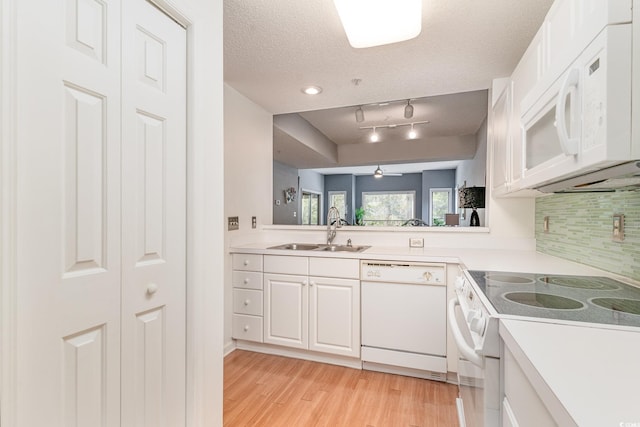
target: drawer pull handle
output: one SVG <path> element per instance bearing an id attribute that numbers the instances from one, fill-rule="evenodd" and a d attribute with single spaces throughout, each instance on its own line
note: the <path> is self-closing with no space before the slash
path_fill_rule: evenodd
<path id="1" fill-rule="evenodd" d="M 244 263 L 245 266 L 248 266 L 249 264 L 249 260 L 245 260 Z"/>
<path id="2" fill-rule="evenodd" d="M 246 285 L 250 283 L 250 279 L 249 278 L 245 278 L 244 280 L 244 284 Z"/>
<path id="3" fill-rule="evenodd" d="M 249 326 L 247 325 L 245 325 L 243 329 L 244 329 L 245 332 L 249 331 Z"/>
<path id="4" fill-rule="evenodd" d="M 247 298 L 244 302 L 244 305 L 247 306 L 250 304 L 250 300 L 248 299 Z"/>

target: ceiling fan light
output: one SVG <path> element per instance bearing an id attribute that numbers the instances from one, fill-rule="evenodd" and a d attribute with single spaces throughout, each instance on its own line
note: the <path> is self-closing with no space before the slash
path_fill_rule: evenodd
<path id="1" fill-rule="evenodd" d="M 350 44 L 355 48 L 365 48 L 399 42 L 411 39 L 418 36 L 421 32 L 422 10 L 422 0 L 404 0 L 400 2 L 387 0 L 333 0 Z"/>
<path id="2" fill-rule="evenodd" d="M 379 178 L 383 177 L 383 172 L 379 165 L 378 166 L 374 173 L 374 178 Z"/>
<path id="3" fill-rule="evenodd" d="M 404 117 L 408 119 L 413 117 L 414 109 L 414 107 L 410 104 L 410 100 L 408 100 L 404 110 Z"/>
<path id="4" fill-rule="evenodd" d="M 355 111 L 356 122 L 360 123 L 364 121 L 364 113 L 360 105 Z"/>

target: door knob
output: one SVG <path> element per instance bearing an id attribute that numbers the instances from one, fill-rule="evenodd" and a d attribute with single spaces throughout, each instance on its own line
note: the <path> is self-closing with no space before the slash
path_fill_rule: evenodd
<path id="1" fill-rule="evenodd" d="M 156 293 L 158 289 L 158 285 L 155 283 L 149 283 L 147 286 L 146 291 L 148 295 L 152 295 Z"/>

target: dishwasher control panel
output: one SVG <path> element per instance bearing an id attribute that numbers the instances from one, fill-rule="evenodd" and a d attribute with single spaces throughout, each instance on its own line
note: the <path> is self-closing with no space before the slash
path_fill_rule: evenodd
<path id="1" fill-rule="evenodd" d="M 411 263 L 391 261 L 361 261 L 361 281 L 367 281 L 416 284 L 435 285 L 446 285 L 446 271 L 445 264 L 433 263 Z"/>

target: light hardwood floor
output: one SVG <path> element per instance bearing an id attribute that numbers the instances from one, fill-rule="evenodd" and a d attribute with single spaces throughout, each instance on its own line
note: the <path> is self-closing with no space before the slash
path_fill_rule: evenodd
<path id="1" fill-rule="evenodd" d="M 292 426 L 296 427 L 319 426 L 389 427 L 402 426 L 437 427 L 458 426 L 455 404 L 456 389 L 454 385 L 434 381 L 341 367 L 325 364 L 239 350 L 226 356 L 224 363 L 224 426 Z"/>

